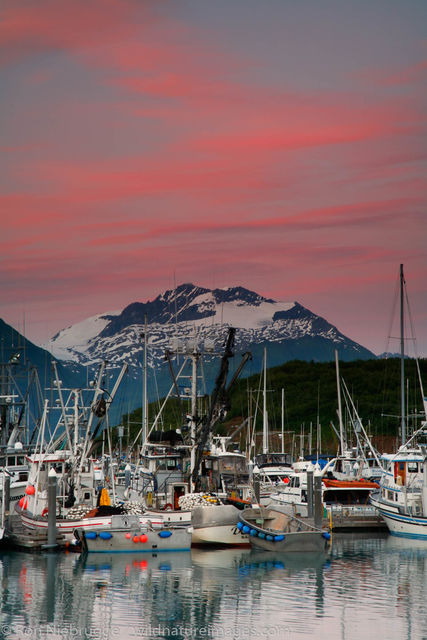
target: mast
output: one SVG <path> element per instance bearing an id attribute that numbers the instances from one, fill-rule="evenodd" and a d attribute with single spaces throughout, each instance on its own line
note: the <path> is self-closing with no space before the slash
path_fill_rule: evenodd
<path id="1" fill-rule="evenodd" d="M 344 430 L 342 412 L 341 396 L 340 381 L 339 369 L 338 356 L 338 352 L 339 351 L 335 350 L 336 375 L 337 385 L 338 407 L 338 412 L 340 440 L 341 455 L 343 455 L 346 448 L 344 437 Z"/>
<path id="2" fill-rule="evenodd" d="M 284 390 L 282 387 L 282 393 L 281 414 L 281 453 L 284 454 Z"/>
<path id="3" fill-rule="evenodd" d="M 266 360 L 267 362 L 266 348 L 264 348 L 264 368 L 263 391 L 263 453 L 266 454 L 268 453 L 268 419 L 266 397 Z"/>
<path id="4" fill-rule="evenodd" d="M 142 445 L 144 446 L 146 442 L 147 438 L 148 414 L 148 408 L 147 385 L 147 342 L 147 314 L 145 314 L 144 323 L 144 350 L 143 373 L 143 398 L 142 421 Z"/>
<path id="5" fill-rule="evenodd" d="M 190 464 L 190 493 L 194 492 L 195 488 L 195 480 L 193 476 L 196 464 L 196 447 L 197 411 L 197 365 L 199 357 L 199 353 L 195 340 L 194 348 L 191 357 L 192 366 L 191 403 L 191 416 L 190 435 L 191 441 Z"/>
<path id="6" fill-rule="evenodd" d="M 405 283 L 403 269 L 403 264 L 400 264 L 400 348 L 401 370 L 401 437 L 402 445 L 404 445 L 406 440 L 405 402 L 405 397 L 404 380 L 405 376 L 404 359 L 405 355 L 404 350 L 404 287 Z"/>

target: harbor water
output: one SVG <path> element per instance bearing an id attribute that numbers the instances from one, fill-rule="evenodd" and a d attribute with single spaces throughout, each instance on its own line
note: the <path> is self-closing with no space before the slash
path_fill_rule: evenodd
<path id="1" fill-rule="evenodd" d="M 427 639 L 427 617 L 425 607 L 427 580 L 427 547 L 425 543 L 376 534 L 359 534 L 334 535 L 331 549 L 323 554 L 280 554 L 239 549 L 210 550 L 196 549 L 186 552 L 123 554 L 31 553 L 2 550 L 0 554 L 1 603 L 0 614 L 0 637 L 20 640 L 24 638 L 69 639 L 196 638 L 262 638 L 270 640 L 286 640 L 310 638 L 350 640 L 420 640 Z"/>

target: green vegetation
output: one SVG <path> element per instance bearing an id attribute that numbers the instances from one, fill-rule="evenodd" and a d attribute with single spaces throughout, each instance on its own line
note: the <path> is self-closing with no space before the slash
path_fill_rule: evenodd
<path id="1" fill-rule="evenodd" d="M 284 430 L 288 432 L 309 434 L 310 426 L 313 432 L 313 448 L 316 442 L 316 424 L 321 424 L 322 450 L 332 453 L 337 449 L 337 439 L 331 426 L 332 421 L 338 430 L 336 376 L 335 362 L 320 363 L 299 361 L 291 361 L 267 370 L 267 404 L 270 432 L 280 432 L 282 421 L 282 388 L 284 392 Z M 397 357 L 386 360 L 362 360 L 340 363 L 340 374 L 346 385 L 365 428 L 370 434 L 381 450 L 395 444 L 400 436 L 400 361 Z M 230 394 L 231 408 L 225 422 L 217 427 L 220 433 L 229 433 L 249 415 L 256 416 L 256 428 L 259 433 L 262 429 L 262 393 L 263 385 L 261 374 L 238 380 Z M 405 368 L 407 412 L 409 429 L 419 424 L 420 415 L 423 410 L 422 398 L 415 359 L 405 359 Z M 177 399 L 172 399 L 167 405 L 162 424 L 165 429 L 180 427 L 183 423 Z M 141 408 L 123 418 L 123 424 L 129 424 L 131 443 L 135 437 L 141 425 Z M 423 359 L 419 361 L 422 380 L 427 383 L 427 360 Z M 149 408 L 149 423 L 151 425 L 159 407 L 153 403 Z M 342 405 L 345 419 L 350 420 L 344 399 Z"/>

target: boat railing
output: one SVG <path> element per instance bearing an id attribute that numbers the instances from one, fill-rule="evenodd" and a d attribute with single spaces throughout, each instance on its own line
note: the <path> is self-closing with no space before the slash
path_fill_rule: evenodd
<path id="1" fill-rule="evenodd" d="M 329 505 L 325 505 L 326 510 L 334 515 L 334 516 L 339 515 L 354 516 L 356 517 L 360 515 L 370 515 L 368 514 L 376 515 L 377 511 L 375 507 L 371 505 L 340 505 L 331 504 Z"/>

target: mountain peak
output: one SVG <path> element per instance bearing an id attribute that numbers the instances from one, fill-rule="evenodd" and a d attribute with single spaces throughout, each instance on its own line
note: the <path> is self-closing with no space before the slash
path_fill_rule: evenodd
<path id="1" fill-rule="evenodd" d="M 324 361 L 334 359 L 334 350 L 338 348 L 343 359 L 366 358 L 374 355 L 339 332 L 337 328 L 297 302 L 279 302 L 239 286 L 211 289 L 188 282 L 163 292 L 153 299 L 145 302 L 133 302 L 116 314 L 96 316 L 62 331 L 46 346 L 58 357 L 74 359 L 83 364 L 97 363 L 104 358 L 107 352 L 110 362 L 127 362 L 138 370 L 140 366 L 142 345 L 140 336 L 148 322 L 149 359 L 156 369 L 173 341 L 193 339 L 196 331 L 199 340 L 222 344 L 227 327 L 236 327 L 236 351 L 260 353 L 265 345 L 270 345 L 269 361 L 276 364 L 292 359 Z"/>

